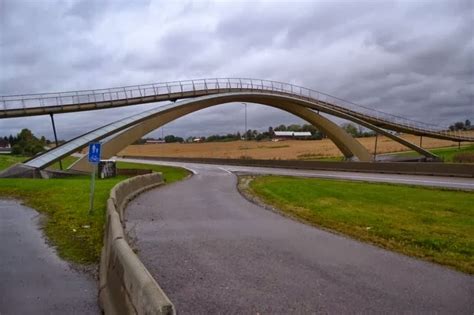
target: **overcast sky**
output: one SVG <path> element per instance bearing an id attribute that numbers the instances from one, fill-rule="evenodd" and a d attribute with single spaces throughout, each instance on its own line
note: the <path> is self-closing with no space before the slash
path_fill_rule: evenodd
<path id="1" fill-rule="evenodd" d="M 458 120 L 474 119 L 474 1 L 434 1 L 310 1 L 304 2 L 258 1 L 106 1 L 0 0 L 0 95 L 99 88 L 187 79 L 222 77 L 252 77 L 293 83 L 341 97 L 366 106 L 431 123 L 446 125 Z M 244 131 L 244 109 L 242 104 L 229 104 L 207 109 L 180 119 L 165 126 L 165 134 L 184 136 Z M 157 103 L 102 111 L 56 115 L 59 137 L 65 139 L 78 135 L 101 125 L 164 103 Z M 280 111 L 257 105 L 248 105 L 249 128 L 264 129 L 271 125 L 287 124 L 301 121 Z M 0 120 L 0 135 L 16 133 L 24 127 L 52 139 L 49 116 Z M 162 135 L 157 130 L 152 136 Z"/>

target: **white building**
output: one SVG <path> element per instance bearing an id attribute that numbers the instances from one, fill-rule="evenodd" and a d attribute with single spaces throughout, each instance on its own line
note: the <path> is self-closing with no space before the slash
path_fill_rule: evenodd
<path id="1" fill-rule="evenodd" d="M 304 139 L 308 138 L 312 136 L 311 132 L 303 132 L 285 131 L 274 131 L 274 140 L 279 141 L 277 140 L 292 139 Z"/>

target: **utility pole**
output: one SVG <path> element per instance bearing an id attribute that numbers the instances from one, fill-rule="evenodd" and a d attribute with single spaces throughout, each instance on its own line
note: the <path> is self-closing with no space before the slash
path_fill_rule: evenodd
<path id="1" fill-rule="evenodd" d="M 376 133 L 375 141 L 374 156 L 374 162 L 376 162 L 377 148 L 378 137 L 378 133 Z"/>
<path id="2" fill-rule="evenodd" d="M 241 103 L 244 104 L 245 108 L 245 132 L 244 130 L 245 139 L 248 140 L 247 131 L 248 130 L 247 127 L 247 103 Z"/>
<path id="3" fill-rule="evenodd" d="M 52 124 L 54 134 L 55 142 L 56 147 L 58 147 L 58 142 L 56 130 L 55 125 L 54 116 L 53 118 L 53 113 L 50 113 L 50 116 Z M 63 170 L 62 164 L 62 160 L 59 160 L 60 169 Z"/>

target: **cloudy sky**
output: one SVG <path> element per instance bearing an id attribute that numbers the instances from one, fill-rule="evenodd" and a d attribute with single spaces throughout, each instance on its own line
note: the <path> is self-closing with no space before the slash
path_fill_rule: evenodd
<path id="1" fill-rule="evenodd" d="M 257 1 L 106 1 L 0 0 L 0 95 L 99 88 L 187 79 L 222 77 L 252 77 L 293 83 L 341 97 L 366 106 L 435 124 L 446 125 L 457 120 L 474 119 L 474 2 L 470 0 L 354 1 L 309 1 L 305 2 Z M 185 136 L 242 131 L 244 127 L 244 109 L 242 104 L 227 104 L 189 115 L 165 126 L 164 133 Z M 164 103 L 101 111 L 56 115 L 59 137 L 65 139 L 75 136 L 101 125 Z M 248 105 L 248 126 L 253 129 L 265 129 L 270 125 L 288 124 L 301 121 L 288 114 L 258 105 Z M 49 116 L 0 120 L 0 135 L 15 133 L 27 126 L 36 133 L 52 138 Z M 161 129 L 152 135 L 161 135 Z"/>

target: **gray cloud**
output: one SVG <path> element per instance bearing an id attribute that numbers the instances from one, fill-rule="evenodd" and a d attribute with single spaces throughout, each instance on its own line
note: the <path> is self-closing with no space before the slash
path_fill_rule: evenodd
<path id="1" fill-rule="evenodd" d="M 471 29 L 474 24 L 473 1 L 363 1 L 279 2 L 135 1 L 64 1 L 2 0 L 0 4 L 0 95 L 96 88 L 207 77 L 249 77 L 270 79 L 297 84 L 325 92 L 377 109 L 427 122 L 445 125 L 454 121 L 474 117 L 474 35 Z M 243 105 L 229 104 L 198 112 L 171 123 L 164 130 L 183 136 L 243 131 Z M 56 115 L 60 137 L 69 138 L 101 125 L 160 104 L 149 104 L 140 106 L 103 111 Z M 277 110 L 249 104 L 249 128 L 265 129 L 270 125 L 301 122 L 298 118 Z M 49 116 L 0 120 L 0 135 L 18 132 L 23 127 L 29 127 L 39 134 L 51 137 Z"/>

